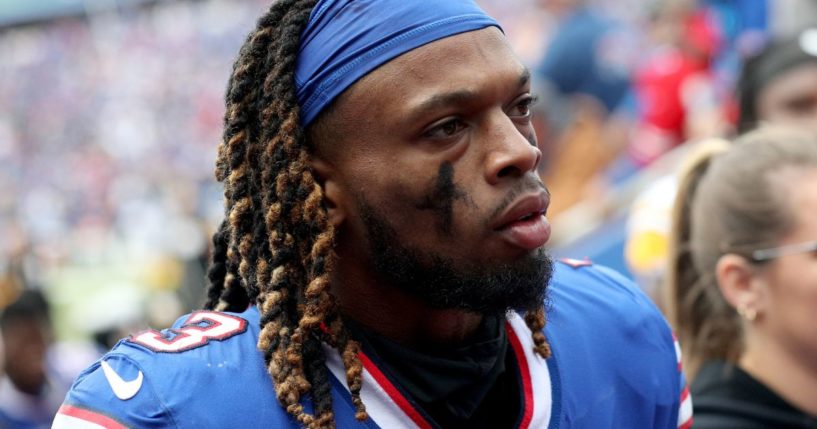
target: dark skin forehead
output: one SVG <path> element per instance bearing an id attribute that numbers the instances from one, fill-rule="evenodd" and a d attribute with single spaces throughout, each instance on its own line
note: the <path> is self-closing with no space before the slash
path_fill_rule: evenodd
<path id="1" fill-rule="evenodd" d="M 375 123 L 406 130 L 440 114 L 447 108 L 454 109 L 466 106 L 472 109 L 481 108 L 480 103 L 492 102 L 498 97 L 529 91 L 531 73 L 513 53 L 503 34 L 497 28 L 491 28 L 460 34 L 434 42 L 404 54 L 370 73 L 349 88 L 323 112 L 308 130 L 310 140 L 324 159 L 335 160 L 347 153 L 350 148 L 346 143 L 356 145 L 361 141 L 351 141 L 361 128 L 370 126 Z M 462 67 L 447 67 L 446 65 L 462 66 L 461 56 L 465 48 L 484 60 L 485 67 L 470 70 L 468 74 L 449 72 Z M 399 109 L 377 110 L 368 109 L 376 98 L 387 98 L 392 106 L 399 106 Z M 485 81 L 503 84 L 486 88 Z"/>

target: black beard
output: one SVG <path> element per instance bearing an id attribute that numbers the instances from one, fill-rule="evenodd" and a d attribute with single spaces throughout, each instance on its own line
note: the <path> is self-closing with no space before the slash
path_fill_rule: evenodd
<path id="1" fill-rule="evenodd" d="M 552 274 L 553 264 L 543 247 L 511 263 L 488 266 L 484 264 L 457 264 L 452 260 L 443 256 L 403 246 L 394 227 L 373 208 L 359 200 L 363 220 L 367 228 L 367 235 L 375 271 L 386 283 L 418 298 L 435 308 L 468 310 L 486 315 L 499 315 L 511 310 L 535 310 L 544 305 L 546 290 Z"/>

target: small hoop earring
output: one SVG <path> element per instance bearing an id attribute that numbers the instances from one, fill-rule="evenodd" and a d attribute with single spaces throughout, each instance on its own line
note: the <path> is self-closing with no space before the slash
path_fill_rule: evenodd
<path id="1" fill-rule="evenodd" d="M 740 304 L 737 309 L 738 314 L 749 322 L 753 322 L 757 317 L 757 310 L 748 306 L 744 304 Z"/>

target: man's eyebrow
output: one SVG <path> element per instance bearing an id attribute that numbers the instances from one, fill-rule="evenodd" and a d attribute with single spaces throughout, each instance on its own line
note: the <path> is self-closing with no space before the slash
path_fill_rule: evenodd
<path id="1" fill-rule="evenodd" d="M 469 90 L 456 90 L 451 92 L 436 94 L 425 100 L 412 109 L 413 113 L 410 115 L 413 117 L 421 116 L 427 112 L 453 105 L 460 105 L 467 104 L 479 98 L 479 93 Z M 531 72 L 526 66 L 520 73 L 518 80 L 518 87 L 524 87 L 530 82 L 531 76 Z"/>
<path id="2" fill-rule="evenodd" d="M 458 90 L 450 92 L 435 94 L 422 102 L 414 108 L 412 116 L 420 116 L 427 112 L 433 111 L 447 106 L 468 104 L 468 103 L 479 98 L 479 94 L 470 90 Z"/>

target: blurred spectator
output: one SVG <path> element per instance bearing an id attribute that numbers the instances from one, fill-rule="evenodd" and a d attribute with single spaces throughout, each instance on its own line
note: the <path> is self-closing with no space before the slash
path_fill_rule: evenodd
<path id="1" fill-rule="evenodd" d="M 794 37 L 773 42 L 761 52 L 748 60 L 738 85 L 740 111 L 738 130 L 744 132 L 757 126 L 759 122 L 769 122 L 797 126 L 817 131 L 817 26 L 805 30 Z"/>
<path id="2" fill-rule="evenodd" d="M 666 272 L 671 216 L 671 212 L 677 191 L 677 178 L 673 175 L 666 175 L 652 183 L 636 197 L 630 207 L 626 226 L 628 234 L 624 248 L 625 260 L 630 271 L 634 275 L 639 286 L 651 297 L 660 304 Z M 718 144 L 709 142 L 716 139 L 704 141 L 700 144 Z"/>
<path id="3" fill-rule="evenodd" d="M 733 145 L 722 145 L 697 159 L 682 179 L 674 212 L 667 308 L 683 348 L 684 366 L 691 381 L 696 428 L 752 427 L 777 428 L 813 428 L 817 423 L 817 366 L 817 336 L 813 328 L 817 317 L 817 245 L 815 241 L 817 200 L 817 139 L 811 134 L 800 134 L 786 129 L 762 129 L 747 134 Z"/>
<path id="4" fill-rule="evenodd" d="M 639 120 L 629 148 L 630 155 L 637 166 L 648 165 L 665 153 L 685 141 L 710 136 L 722 135 L 725 131 L 727 102 L 718 90 L 713 69 L 713 61 L 721 52 L 723 45 L 723 36 L 713 13 L 708 9 L 695 7 L 687 2 L 668 2 L 654 13 L 651 25 L 651 35 L 654 47 L 633 77 L 639 112 Z"/>
<path id="5" fill-rule="evenodd" d="M 789 124 L 817 131 L 817 37 L 817 30 L 807 30 L 794 38 L 773 42 L 755 56 L 746 61 L 738 81 L 737 96 L 740 108 L 737 131 L 744 132 L 750 130 L 759 123 Z M 659 293 L 659 288 L 664 279 L 666 268 L 667 242 L 670 229 L 670 213 L 677 184 L 676 177 L 669 176 L 656 182 L 640 194 L 632 206 L 628 222 L 628 237 L 625 249 L 627 263 L 642 287 L 655 296 Z"/>
<path id="6" fill-rule="evenodd" d="M 539 64 L 534 68 L 536 91 L 540 97 L 535 124 L 543 155 L 541 166 L 543 177 L 553 196 L 548 212 L 553 217 L 593 193 L 593 178 L 614 159 L 625 145 L 626 133 L 619 130 L 630 125 L 629 116 L 623 106 L 629 90 L 632 70 L 636 63 L 640 39 L 628 22 L 610 17 L 604 10 L 584 0 L 539 0 L 542 7 L 560 22 Z"/>
<path id="7" fill-rule="evenodd" d="M 637 37 L 633 29 L 602 14 L 596 9 L 590 7 L 581 0 L 541 0 L 542 4 L 561 19 L 556 32 L 535 72 L 541 86 L 550 86 L 545 90 L 546 99 L 542 101 L 553 115 L 559 114 L 557 104 L 550 99 L 580 94 L 589 97 L 588 102 L 596 102 L 606 115 L 614 111 L 624 98 L 629 88 L 631 71 L 636 59 Z"/>
<path id="8" fill-rule="evenodd" d="M 44 296 L 39 292 L 25 289 L 16 300 L 3 310 L 0 316 L 0 331 L 3 347 L 3 374 L 0 380 L 0 428 L 11 429 L 48 428 L 69 387 L 51 372 L 47 363 L 47 352 L 53 340 L 50 322 L 49 308 Z"/>

